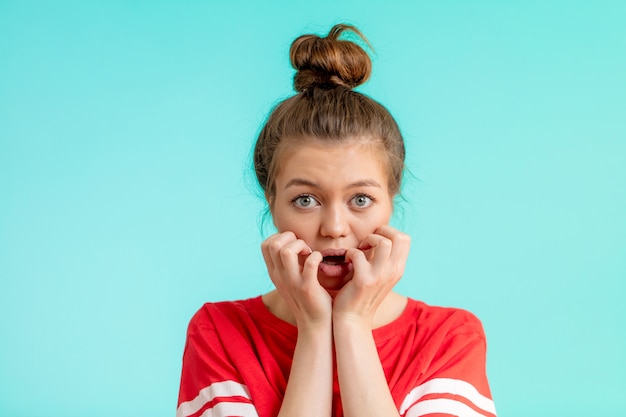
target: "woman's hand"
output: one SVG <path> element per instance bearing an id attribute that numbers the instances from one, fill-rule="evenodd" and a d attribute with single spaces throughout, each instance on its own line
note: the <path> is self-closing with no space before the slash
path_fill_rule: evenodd
<path id="1" fill-rule="evenodd" d="M 263 242 L 261 246 L 263 255 L 270 277 L 283 299 L 287 304 L 295 318 L 298 328 L 302 329 L 306 326 L 314 326 L 318 324 L 329 325 L 332 318 L 332 299 L 325 289 L 318 283 L 318 267 L 323 258 L 320 252 L 314 252 L 302 239 L 298 239 L 293 232 L 288 231 L 273 235 Z"/>
<path id="2" fill-rule="evenodd" d="M 353 265 L 353 277 L 336 295 L 333 306 L 333 331 L 337 370 L 342 402 L 345 416 L 399 416 L 383 370 L 373 336 L 372 329 L 375 315 L 381 305 L 403 274 L 410 247 L 410 237 L 389 226 L 382 226 L 366 237 L 357 248 L 347 250 L 346 257 Z"/>
<path id="3" fill-rule="evenodd" d="M 403 275 L 410 248 L 410 237 L 390 226 L 385 225 L 378 228 L 374 233 L 367 236 L 358 248 L 349 249 L 346 254 L 346 259 L 351 261 L 353 266 L 353 277 L 339 292 L 335 299 L 333 307 L 333 321 L 340 320 L 355 320 L 361 324 L 371 326 L 376 312 L 382 302 Z"/>
<path id="4" fill-rule="evenodd" d="M 298 336 L 288 381 L 278 417 L 289 416 L 309 416 L 330 415 L 332 403 L 333 360 L 332 351 L 332 298 L 318 282 L 318 267 L 322 259 L 321 253 L 313 251 L 303 240 L 299 239 L 291 232 L 283 232 L 271 236 L 260 245 L 269 274 L 279 293 L 294 317 L 298 328 Z"/>

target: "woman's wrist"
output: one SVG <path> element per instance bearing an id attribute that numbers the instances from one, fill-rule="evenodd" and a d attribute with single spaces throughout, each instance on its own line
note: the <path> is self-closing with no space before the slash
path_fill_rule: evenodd
<path id="1" fill-rule="evenodd" d="M 298 339 L 305 338 L 314 342 L 325 335 L 332 335 L 333 327 L 332 321 L 330 317 L 326 320 L 302 321 L 301 323 L 297 323 L 298 333 Z"/>
<path id="2" fill-rule="evenodd" d="M 363 333 L 370 334 L 372 329 L 372 318 L 351 313 L 334 313 L 332 321 L 333 334 L 346 337 L 351 335 L 355 335 L 359 333 Z"/>

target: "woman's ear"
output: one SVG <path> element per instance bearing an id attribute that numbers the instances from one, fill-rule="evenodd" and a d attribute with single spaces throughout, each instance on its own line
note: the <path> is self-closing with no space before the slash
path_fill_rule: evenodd
<path id="1" fill-rule="evenodd" d="M 275 200 L 275 195 L 268 192 L 265 193 L 265 198 L 268 205 L 267 209 L 267 213 L 270 215 L 272 222 L 273 225 L 276 226 L 274 219 L 273 212 L 273 204 Z"/>
<path id="2" fill-rule="evenodd" d="M 273 204 L 274 200 L 274 196 L 269 193 L 266 192 L 264 195 L 268 206 L 267 207 L 264 213 L 264 222 L 266 222 L 268 218 L 268 217 L 275 229 L 277 229 L 277 228 L 272 211 Z"/>

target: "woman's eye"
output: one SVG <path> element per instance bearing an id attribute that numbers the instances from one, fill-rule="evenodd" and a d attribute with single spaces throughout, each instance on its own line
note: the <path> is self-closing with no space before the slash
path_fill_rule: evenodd
<path id="1" fill-rule="evenodd" d="M 319 204 L 315 198 L 309 195 L 301 195 L 297 197 L 292 201 L 295 206 L 301 208 L 310 208 L 315 206 Z"/>
<path id="2" fill-rule="evenodd" d="M 368 207 L 373 203 L 373 199 L 370 197 L 366 195 L 358 195 L 354 197 L 353 197 L 352 201 L 355 206 L 360 208 L 364 208 Z"/>

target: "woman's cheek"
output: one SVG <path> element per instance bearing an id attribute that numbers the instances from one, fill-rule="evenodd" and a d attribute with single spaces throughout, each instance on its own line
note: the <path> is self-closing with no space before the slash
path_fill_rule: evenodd
<path id="1" fill-rule="evenodd" d="M 368 236 L 375 233 L 378 228 L 386 224 L 385 222 L 377 221 L 373 222 L 368 223 L 370 224 L 364 225 L 358 230 L 357 234 L 359 238 L 359 241 L 363 241 Z"/>
<path id="2" fill-rule="evenodd" d="M 306 222 L 302 220 L 298 221 L 297 216 L 283 216 L 276 219 L 274 223 L 278 231 L 281 232 L 290 231 L 294 233 L 298 239 L 302 239 L 309 243 L 308 239 L 310 232 L 306 226 Z"/>

